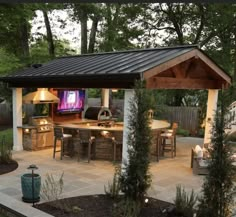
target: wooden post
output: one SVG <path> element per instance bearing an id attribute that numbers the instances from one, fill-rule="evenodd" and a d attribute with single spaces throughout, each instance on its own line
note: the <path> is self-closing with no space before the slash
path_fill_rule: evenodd
<path id="1" fill-rule="evenodd" d="M 211 141 L 212 122 L 214 121 L 214 116 L 217 108 L 218 94 L 218 90 L 214 89 L 210 89 L 209 88 L 208 93 L 207 109 L 206 116 L 205 130 L 204 139 L 204 144 L 210 143 Z"/>
<path id="2" fill-rule="evenodd" d="M 12 89 L 13 111 L 13 150 L 23 150 L 22 139 L 22 128 L 17 128 L 17 126 L 22 126 L 22 88 L 14 88 Z"/>

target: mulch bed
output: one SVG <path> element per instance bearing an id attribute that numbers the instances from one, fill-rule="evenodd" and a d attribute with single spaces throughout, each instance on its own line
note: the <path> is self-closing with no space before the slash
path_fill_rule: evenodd
<path id="1" fill-rule="evenodd" d="M 36 205 L 36 208 L 39 209 L 56 217 L 114 217 L 113 211 L 116 204 L 114 200 L 107 196 L 102 194 L 98 195 L 90 195 L 74 197 L 59 200 L 56 202 L 48 202 Z M 173 213 L 168 213 L 168 209 L 172 207 L 173 209 L 173 204 L 163 201 L 152 198 L 148 198 L 149 200 L 145 207 L 141 209 L 140 217 L 173 217 L 177 216 Z"/>
<path id="2" fill-rule="evenodd" d="M 16 161 L 12 160 L 10 161 L 12 162 L 6 163 L 0 163 L 0 175 L 8 173 L 13 171 L 18 168 L 18 163 Z"/>

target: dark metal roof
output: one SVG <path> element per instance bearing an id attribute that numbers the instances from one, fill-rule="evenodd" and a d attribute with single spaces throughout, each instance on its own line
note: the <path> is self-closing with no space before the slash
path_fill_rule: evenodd
<path id="1" fill-rule="evenodd" d="M 37 68 L 33 67 L 22 70 L 15 73 L 0 77 L 0 81 L 8 82 L 11 86 L 18 87 L 31 87 L 35 86 L 42 87 L 92 87 L 115 88 L 129 88 L 133 86 L 134 80 L 142 78 L 144 72 L 170 60 L 182 55 L 195 49 L 198 49 L 196 45 L 188 46 L 166 47 L 151 49 L 145 49 L 115 52 L 102 53 L 81 55 L 57 58 Z"/>

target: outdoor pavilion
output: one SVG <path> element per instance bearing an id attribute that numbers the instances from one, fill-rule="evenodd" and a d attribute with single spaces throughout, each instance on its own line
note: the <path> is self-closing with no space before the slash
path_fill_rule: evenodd
<path id="1" fill-rule="evenodd" d="M 22 150 L 22 130 L 16 127 L 22 125 L 22 88 L 30 87 L 41 88 L 103 88 L 104 107 L 108 105 L 108 99 L 109 89 L 125 89 L 124 110 L 124 127 L 122 160 L 127 159 L 127 141 L 128 127 L 129 101 L 134 93 L 133 88 L 135 80 L 140 79 L 146 80 L 146 88 L 153 89 L 208 89 L 208 95 L 207 110 L 204 143 L 208 143 L 210 139 L 211 120 L 213 120 L 214 112 L 217 106 L 218 90 L 228 88 L 231 83 L 231 77 L 207 55 L 195 45 L 189 46 L 164 47 L 152 49 L 145 49 L 103 53 L 89 54 L 58 58 L 47 63 L 36 67 L 31 67 L 15 73 L 0 77 L 0 81 L 6 82 L 12 88 L 13 100 L 13 120 L 14 150 Z"/>

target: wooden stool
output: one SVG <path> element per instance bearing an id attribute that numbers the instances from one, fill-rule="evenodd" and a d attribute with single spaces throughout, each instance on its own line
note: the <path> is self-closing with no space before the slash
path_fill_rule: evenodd
<path id="1" fill-rule="evenodd" d="M 80 128 L 79 132 L 80 144 L 84 145 L 84 144 L 88 146 L 87 156 L 88 160 L 88 164 L 89 163 L 91 158 L 92 144 L 94 144 L 95 138 L 95 137 L 91 135 L 91 130 L 81 130 Z M 78 161 L 80 160 L 79 153 L 78 154 Z M 94 159 L 95 157 L 95 149 L 94 151 Z"/>
<path id="2" fill-rule="evenodd" d="M 164 157 L 164 152 L 171 152 L 171 156 L 172 158 L 176 156 L 176 133 L 178 126 L 177 122 L 172 124 L 172 129 L 168 130 L 167 130 L 163 133 L 161 133 L 160 138 L 161 138 L 162 154 Z M 167 143 L 168 139 L 170 142 L 171 143 Z"/>
<path id="3" fill-rule="evenodd" d="M 115 130 L 112 134 L 113 138 L 112 136 L 113 151 L 113 159 L 114 163 L 116 161 L 117 147 L 120 146 L 121 146 L 121 156 L 122 154 L 123 137 L 123 132 L 117 131 L 116 133 Z"/>
<path id="4" fill-rule="evenodd" d="M 70 134 L 64 134 L 63 132 L 63 128 L 59 127 L 54 127 L 54 141 L 53 154 L 53 158 L 55 158 L 55 154 L 56 152 L 60 152 L 61 153 L 60 156 L 61 161 L 62 159 L 62 158 L 64 155 L 64 149 L 65 149 L 64 145 L 64 141 L 72 138 L 72 135 Z M 56 146 L 57 140 L 59 140 L 61 144 L 60 150 L 55 149 L 57 148 Z"/>

